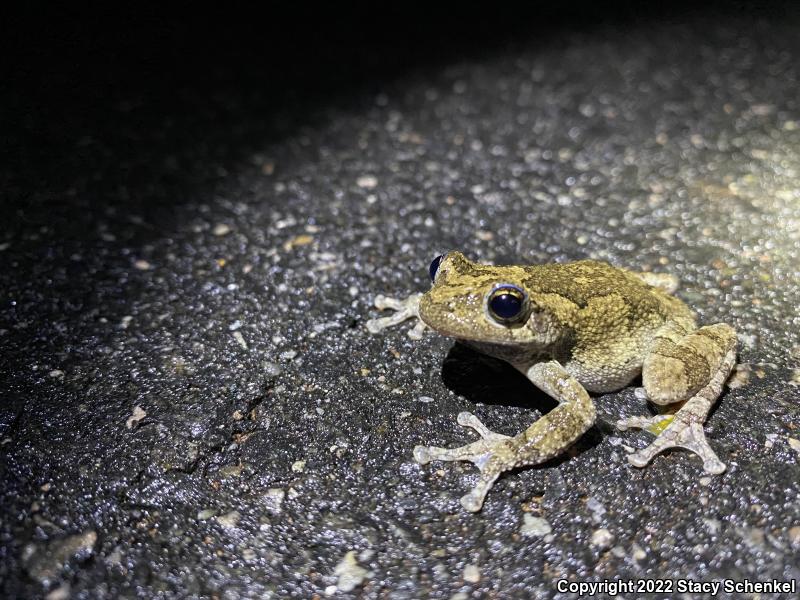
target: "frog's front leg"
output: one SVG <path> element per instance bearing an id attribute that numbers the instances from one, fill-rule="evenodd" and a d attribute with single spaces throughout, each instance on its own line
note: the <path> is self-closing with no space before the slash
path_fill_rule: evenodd
<path id="1" fill-rule="evenodd" d="M 703 430 L 703 425 L 711 408 L 722 391 L 723 385 L 734 365 L 736 354 L 736 335 L 734 329 L 724 323 L 695 329 L 693 323 L 677 321 L 666 324 L 656 335 L 651 350 L 643 364 L 642 379 L 648 398 L 657 405 L 678 405 L 672 414 L 649 417 L 633 417 L 618 421 L 617 427 L 621 429 L 641 428 L 658 436 L 649 446 L 630 455 L 629 460 L 634 466 L 643 467 L 656 455 L 669 448 L 685 448 L 703 458 L 705 472 L 721 474 L 726 468 L 708 443 Z"/>
<path id="2" fill-rule="evenodd" d="M 433 460 L 455 461 L 459 460 L 470 461 L 478 467 L 481 473 L 477 484 L 470 493 L 462 497 L 461 502 L 465 509 L 475 513 L 481 509 L 486 495 L 501 473 L 517 467 L 538 464 L 558 455 L 580 437 L 595 421 L 595 409 L 591 399 L 580 383 L 567 373 L 559 363 L 553 361 L 536 364 L 527 370 L 527 376 L 534 384 L 559 402 L 558 406 L 518 435 L 510 437 L 489 431 L 475 416 L 468 413 L 459 413 L 458 424 L 474 428 L 483 438 L 459 448 L 449 449 L 436 447 L 418 446 L 414 449 L 414 459 L 424 465 Z"/>
<path id="3" fill-rule="evenodd" d="M 366 327 L 370 333 L 376 334 L 387 328 L 397 325 L 409 319 L 416 319 L 417 321 L 412 329 L 408 330 L 408 336 L 412 339 L 418 340 L 422 338 L 422 335 L 427 327 L 423 321 L 419 318 L 419 302 L 422 294 L 417 293 L 409 296 L 403 300 L 388 297 L 381 295 L 377 295 L 374 302 L 375 307 L 381 310 L 391 309 L 396 312 L 390 316 L 367 320 Z"/>

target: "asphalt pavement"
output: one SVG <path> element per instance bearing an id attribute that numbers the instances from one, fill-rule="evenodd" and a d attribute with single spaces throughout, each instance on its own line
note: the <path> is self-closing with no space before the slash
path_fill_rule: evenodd
<path id="1" fill-rule="evenodd" d="M 245 15 L 219 23 L 145 18 L 93 27 L 74 16 L 52 40 L 14 63 L 3 97 L 11 119 L 0 177 L 3 224 L 0 235 L 0 596 L 11 598 L 574 598 L 566 582 L 673 580 L 787 582 L 800 579 L 800 235 L 800 14 L 794 9 L 737 8 L 571 15 L 567 10 L 494 18 L 433 16 L 416 31 L 414 17 L 397 14 L 388 33 L 382 20 L 333 20 L 331 27 L 264 20 L 267 36 L 254 35 L 262 23 Z M 515 372 L 430 332 L 413 342 L 402 325 L 375 337 L 365 329 L 376 293 L 400 296 L 427 289 L 430 259 L 451 248 L 483 262 L 514 264 L 593 258 L 632 268 L 672 273 L 682 281 L 678 294 L 706 323 L 727 322 L 739 332 L 739 364 L 705 430 L 728 470 L 722 476 L 706 476 L 697 457 L 677 450 L 658 457 L 644 470 L 629 466 L 626 455 L 649 442 L 647 433 L 615 431 L 616 419 L 649 412 L 632 388 L 595 397 L 599 421 L 563 458 L 502 476 L 477 515 L 463 511 L 458 500 L 475 482 L 476 470 L 467 463 L 416 465 L 410 452 L 416 444 L 461 445 L 474 437 L 454 421 L 461 410 L 474 411 L 491 429 L 514 435 L 553 405 Z M 710 597 L 676 592 L 655 597 Z"/>

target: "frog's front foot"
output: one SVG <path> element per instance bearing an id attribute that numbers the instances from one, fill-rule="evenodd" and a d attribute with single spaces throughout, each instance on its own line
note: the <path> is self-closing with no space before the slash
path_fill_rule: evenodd
<path id="1" fill-rule="evenodd" d="M 683 448 L 695 453 L 703 460 L 704 471 L 711 474 L 721 474 L 726 470 L 726 466 L 718 457 L 707 441 L 703 428 L 703 422 L 710 406 L 705 406 L 704 398 L 694 397 L 681 407 L 675 414 L 659 415 L 652 417 L 632 417 L 617 421 L 616 426 L 621 430 L 632 428 L 643 429 L 657 436 L 650 445 L 629 455 L 627 460 L 636 467 L 644 467 L 658 454 L 670 448 Z"/>
<path id="2" fill-rule="evenodd" d="M 481 437 L 481 439 L 457 448 L 450 449 L 432 446 L 416 446 L 413 451 L 414 459 L 421 464 L 426 464 L 433 460 L 452 461 L 470 461 L 482 472 L 479 481 L 472 491 L 461 498 L 461 505 L 470 512 L 476 512 L 480 510 L 486 495 L 499 475 L 506 467 L 498 469 L 498 465 L 492 463 L 507 463 L 512 453 L 509 442 L 512 437 L 490 431 L 476 416 L 468 412 L 460 412 L 456 420 L 460 425 L 474 429 Z"/>
<path id="3" fill-rule="evenodd" d="M 408 335 L 411 339 L 420 340 L 427 326 L 419 318 L 419 302 L 422 294 L 413 294 L 403 300 L 399 300 L 381 295 L 377 295 L 374 302 L 375 307 L 381 310 L 391 309 L 396 312 L 390 316 L 367 320 L 366 327 L 370 333 L 376 334 L 387 328 L 397 325 L 409 319 L 416 319 L 417 321 L 414 327 L 408 331 Z"/>

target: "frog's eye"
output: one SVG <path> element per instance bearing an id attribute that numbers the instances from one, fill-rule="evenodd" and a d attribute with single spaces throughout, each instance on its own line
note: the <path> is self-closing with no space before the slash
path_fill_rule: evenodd
<path id="1" fill-rule="evenodd" d="M 487 306 L 490 316 L 497 321 L 501 323 L 508 323 L 517 320 L 523 313 L 526 301 L 526 296 L 524 291 L 515 285 L 505 284 L 498 287 L 492 291 L 487 300 Z"/>
<path id="2" fill-rule="evenodd" d="M 429 274 L 432 282 L 434 281 L 440 265 L 445 256 L 446 255 L 439 255 L 430 263 L 429 270 Z"/>

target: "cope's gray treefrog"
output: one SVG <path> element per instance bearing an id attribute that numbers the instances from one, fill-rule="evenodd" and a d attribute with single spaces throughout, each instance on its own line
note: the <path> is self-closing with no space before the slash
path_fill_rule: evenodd
<path id="1" fill-rule="evenodd" d="M 372 334 L 416 316 L 421 320 L 409 334 L 418 339 L 426 326 L 486 354 L 505 360 L 527 376 L 530 381 L 560 403 L 556 408 L 513 437 L 491 432 L 472 413 L 460 412 L 457 423 L 475 430 L 481 439 L 455 449 L 417 445 L 412 455 L 422 465 L 433 460 L 473 462 L 481 472 L 475 488 L 460 500 L 467 511 L 479 511 L 489 490 L 501 473 L 517 467 L 541 463 L 563 452 L 593 424 L 597 413 L 588 392 L 610 392 L 625 386 L 641 373 L 647 399 L 668 409 L 654 417 L 631 417 L 617 422 L 618 429 L 641 428 L 658 435 L 650 445 L 628 456 L 630 463 L 643 468 L 656 454 L 673 447 L 686 448 L 703 458 L 705 472 L 719 475 L 726 468 L 708 444 L 702 426 L 735 362 L 737 341 L 734 329 L 723 323 L 697 328 L 693 312 L 673 295 L 677 282 L 671 276 L 634 272 L 591 260 L 570 263 L 527 266 L 490 266 L 472 262 L 457 251 L 436 258 L 431 265 L 432 288 L 424 294 L 416 294 L 403 301 L 377 296 L 376 307 L 395 309 L 394 315 L 369 321 L 366 325 Z"/>

